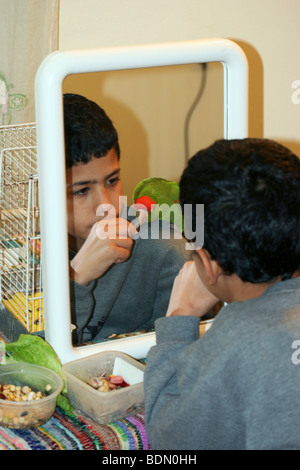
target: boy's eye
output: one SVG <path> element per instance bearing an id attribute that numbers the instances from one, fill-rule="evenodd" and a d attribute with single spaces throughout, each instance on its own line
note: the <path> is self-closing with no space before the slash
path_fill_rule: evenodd
<path id="1" fill-rule="evenodd" d="M 86 187 L 84 188 L 83 188 L 74 192 L 73 193 L 74 196 L 82 196 L 86 194 L 89 190 L 90 189 Z"/>
<path id="2" fill-rule="evenodd" d="M 107 180 L 106 184 L 110 186 L 117 184 L 118 181 L 120 181 L 120 178 L 119 177 L 115 177 L 113 178 L 112 178 L 108 180 Z"/>

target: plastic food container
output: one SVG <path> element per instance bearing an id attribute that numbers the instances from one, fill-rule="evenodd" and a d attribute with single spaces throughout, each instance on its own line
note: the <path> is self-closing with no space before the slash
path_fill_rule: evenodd
<path id="1" fill-rule="evenodd" d="M 45 367 L 26 363 L 15 363 L 17 364 L 3 365 L 0 366 L 0 385 L 13 385 L 19 387 L 27 386 L 35 392 L 38 391 L 45 393 L 46 397 L 27 401 L 15 401 L 0 398 L 0 425 L 16 429 L 21 428 L 26 428 L 41 425 L 50 419 L 55 410 L 57 397 L 64 385 L 62 378 L 55 372 Z"/>
<path id="2" fill-rule="evenodd" d="M 144 397 L 143 380 L 145 365 L 125 353 L 112 351 L 107 351 L 69 362 L 63 365 L 63 371 L 67 379 L 68 397 L 71 404 L 77 409 L 85 413 L 93 419 L 102 424 L 106 424 L 113 421 L 138 413 L 143 409 L 144 401 Z M 102 392 L 95 389 L 87 383 L 92 377 L 100 375 L 105 372 L 107 374 L 120 375 L 129 386 L 121 389 L 108 392 Z"/>

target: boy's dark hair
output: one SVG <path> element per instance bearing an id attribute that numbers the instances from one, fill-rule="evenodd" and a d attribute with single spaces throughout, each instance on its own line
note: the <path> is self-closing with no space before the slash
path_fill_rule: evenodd
<path id="1" fill-rule="evenodd" d="M 111 120 L 106 114 L 104 110 L 94 102 L 80 95 L 74 94 L 64 94 L 63 98 L 64 118 L 65 143 L 66 163 L 66 167 L 69 168 L 77 164 L 87 164 L 93 156 L 97 158 L 105 156 L 113 147 L 116 151 L 118 158 L 120 158 L 120 151 L 117 132 Z"/>
<path id="2" fill-rule="evenodd" d="M 229 275 L 235 273 L 244 281 L 254 283 L 268 282 L 279 276 L 284 280 L 291 277 L 300 267 L 300 159 L 285 147 L 271 140 L 246 138 L 239 140 L 219 140 L 209 147 L 200 151 L 190 160 L 180 180 L 180 201 L 183 211 L 186 204 L 193 204 L 193 231 L 196 227 L 195 212 L 196 204 L 204 204 L 204 246 L 212 258 L 217 261 L 225 273 Z"/>

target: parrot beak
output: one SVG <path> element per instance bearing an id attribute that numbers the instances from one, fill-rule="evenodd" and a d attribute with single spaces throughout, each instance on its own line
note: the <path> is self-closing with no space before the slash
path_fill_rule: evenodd
<path id="1" fill-rule="evenodd" d="M 153 209 L 153 206 L 156 205 L 156 202 L 152 200 L 149 196 L 141 196 L 135 200 L 134 207 L 137 210 L 145 210 L 145 207 L 149 214 Z"/>

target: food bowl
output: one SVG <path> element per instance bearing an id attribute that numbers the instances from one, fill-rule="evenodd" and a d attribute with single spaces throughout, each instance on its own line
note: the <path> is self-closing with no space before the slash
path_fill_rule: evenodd
<path id="1" fill-rule="evenodd" d="M 144 397 L 143 378 L 145 366 L 143 363 L 124 353 L 116 351 L 109 351 L 96 354 L 72 361 L 64 364 L 62 368 L 67 380 L 68 396 L 70 402 L 75 408 L 88 415 L 101 424 L 106 424 L 112 421 L 118 420 L 137 413 L 143 410 L 144 402 Z M 88 383 L 92 377 L 98 377 L 104 373 L 121 376 L 128 385 L 124 388 L 111 391 L 100 391 L 94 388 Z"/>
<path id="2" fill-rule="evenodd" d="M 61 377 L 55 372 L 45 367 L 26 363 L 14 363 L 16 364 L 0 365 L 0 426 L 4 426 L 16 429 L 38 426 L 49 420 L 55 411 L 57 397 L 64 385 Z M 9 396 L 9 398 L 3 398 Z"/>

